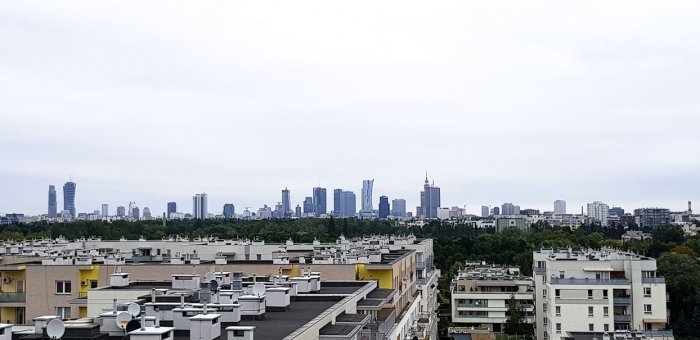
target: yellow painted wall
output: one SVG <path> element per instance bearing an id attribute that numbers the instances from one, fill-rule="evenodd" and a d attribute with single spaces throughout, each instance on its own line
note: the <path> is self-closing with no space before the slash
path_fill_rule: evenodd
<path id="1" fill-rule="evenodd" d="M 79 272 L 79 282 L 80 286 L 79 291 L 81 293 L 86 293 L 90 288 L 90 284 L 83 286 L 81 283 L 84 281 L 99 281 L 100 266 L 90 266 L 90 269 L 81 269 Z M 99 282 L 98 285 L 99 287 Z"/>
<path id="2" fill-rule="evenodd" d="M 290 269 L 283 268 L 282 270 L 282 274 L 284 275 L 288 275 L 290 277 L 298 277 L 302 275 L 302 269 L 301 265 L 297 264 L 293 264 Z"/>
<path id="3" fill-rule="evenodd" d="M 15 283 L 19 280 L 26 280 L 26 270 L 20 270 L 18 271 L 4 271 L 0 274 L 2 277 L 3 281 L 0 281 L 0 284 L 2 284 L 2 292 L 16 292 L 17 284 Z M 10 278 L 10 282 L 6 283 L 4 282 L 6 278 Z M 26 290 L 26 282 L 25 284 L 25 292 Z"/>
<path id="4" fill-rule="evenodd" d="M 394 288 L 393 277 L 394 279 L 393 271 L 390 269 L 367 269 L 364 264 L 357 264 L 356 269 L 357 275 L 359 280 L 379 280 L 379 288 L 392 289 Z"/>
<path id="5" fill-rule="evenodd" d="M 87 317 L 87 307 L 80 306 L 79 309 L 79 318 L 82 318 Z"/>
<path id="6" fill-rule="evenodd" d="M 17 307 L 3 307 L 1 308 L 0 309 L 0 321 L 4 323 L 15 324 L 16 324 L 16 315 L 15 308 Z"/>

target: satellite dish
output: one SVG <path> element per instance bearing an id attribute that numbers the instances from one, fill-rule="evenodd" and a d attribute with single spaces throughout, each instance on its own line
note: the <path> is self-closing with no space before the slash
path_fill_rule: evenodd
<path id="1" fill-rule="evenodd" d="M 128 322 L 125 329 L 127 333 L 134 331 L 141 328 L 141 324 L 139 321 L 135 320 L 132 320 Z"/>
<path id="2" fill-rule="evenodd" d="M 128 323 L 133 319 L 131 315 L 127 312 L 121 311 L 123 312 L 119 312 L 117 316 L 115 321 L 117 325 L 118 328 L 125 330 Z"/>
<path id="3" fill-rule="evenodd" d="M 48 324 L 46 328 L 47 334 L 49 338 L 54 339 L 59 339 L 64 335 L 65 331 L 65 326 L 63 322 L 61 320 L 57 319 L 52 319 Z"/>
<path id="4" fill-rule="evenodd" d="M 129 305 L 128 303 L 127 312 L 133 317 L 137 317 L 139 316 L 141 312 L 141 306 L 135 303 L 130 303 Z"/>
<path id="5" fill-rule="evenodd" d="M 207 272 L 205 275 L 205 282 L 209 282 L 216 279 L 215 274 L 212 272 Z"/>
<path id="6" fill-rule="evenodd" d="M 259 282 L 257 283 L 255 283 L 252 288 L 253 292 L 254 295 L 261 296 L 265 294 L 266 289 L 264 284 Z"/>
<path id="7" fill-rule="evenodd" d="M 216 291 L 218 287 L 218 281 L 214 280 L 211 280 L 209 283 L 209 287 L 211 291 Z"/>

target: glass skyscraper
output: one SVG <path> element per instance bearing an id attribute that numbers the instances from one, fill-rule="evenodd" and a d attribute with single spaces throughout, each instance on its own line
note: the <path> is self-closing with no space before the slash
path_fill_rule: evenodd
<path id="1" fill-rule="evenodd" d="M 229 203 L 230 204 L 224 204 L 223 209 L 223 214 L 225 218 L 233 218 L 235 215 L 235 207 L 234 205 Z"/>
<path id="2" fill-rule="evenodd" d="M 440 188 L 430 184 L 426 175 L 424 186 L 424 191 L 421 192 L 421 203 L 420 210 L 422 217 L 428 219 L 437 218 L 437 210 L 440 206 Z"/>
<path id="3" fill-rule="evenodd" d="M 177 206 L 176 202 L 168 202 L 167 205 L 167 217 L 170 218 L 171 214 L 176 212 L 177 210 Z"/>
<path id="4" fill-rule="evenodd" d="M 285 188 L 282 192 L 282 217 L 291 217 L 291 213 L 292 213 L 291 209 L 290 196 L 290 192 L 286 186 Z"/>
<path id="5" fill-rule="evenodd" d="M 313 190 L 313 207 L 315 216 L 318 217 L 327 214 L 326 195 L 326 188 L 316 187 Z"/>
<path id="6" fill-rule="evenodd" d="M 48 217 L 51 218 L 55 218 L 57 215 L 57 199 L 55 187 L 54 185 L 49 185 L 48 198 Z"/>
<path id="7" fill-rule="evenodd" d="M 379 201 L 378 212 L 378 216 L 380 219 L 387 218 L 389 215 L 390 211 L 390 207 L 389 203 L 388 198 L 387 196 L 380 196 Z"/>
<path id="8" fill-rule="evenodd" d="M 374 179 L 370 180 L 363 180 L 363 185 L 361 195 L 362 202 L 361 203 L 361 212 L 373 212 L 372 195 L 373 185 Z"/>
<path id="9" fill-rule="evenodd" d="M 64 203 L 64 209 L 70 212 L 72 219 L 76 217 L 75 197 L 76 193 L 76 183 L 70 181 L 65 183 L 63 187 Z"/>
<path id="10" fill-rule="evenodd" d="M 207 193 L 202 193 L 200 194 L 196 194 L 193 198 L 193 218 L 198 219 L 205 219 L 208 217 L 207 200 Z"/>

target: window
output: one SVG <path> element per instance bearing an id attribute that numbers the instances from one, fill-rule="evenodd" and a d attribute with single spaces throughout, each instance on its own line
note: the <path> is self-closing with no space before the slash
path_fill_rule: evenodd
<path id="1" fill-rule="evenodd" d="M 65 319 L 69 319 L 71 316 L 71 308 L 69 307 L 56 307 L 56 315 L 65 320 Z"/>
<path id="2" fill-rule="evenodd" d="M 588 290 L 588 299 L 593 299 L 593 290 Z"/>
<path id="3" fill-rule="evenodd" d="M 556 323 L 556 333 L 561 333 L 561 323 Z"/>
<path id="4" fill-rule="evenodd" d="M 542 276 L 542 283 L 546 283 L 546 276 Z"/>
<path id="5" fill-rule="evenodd" d="M 555 298 L 560 298 L 560 289 L 556 289 L 555 292 Z"/>
<path id="6" fill-rule="evenodd" d="M 243 337 L 244 335 L 244 331 L 242 330 L 234 330 L 233 332 L 233 336 L 236 337 Z"/>
<path id="7" fill-rule="evenodd" d="M 608 299 L 608 290 L 603 290 L 603 299 Z"/>
<path id="8" fill-rule="evenodd" d="M 56 294 L 70 294 L 71 292 L 71 281 L 56 281 Z"/>
<path id="9" fill-rule="evenodd" d="M 543 303 L 543 304 L 542 308 L 544 313 L 546 313 L 548 311 L 548 307 L 546 303 Z"/>
<path id="10" fill-rule="evenodd" d="M 561 316 L 561 306 L 556 306 L 555 309 L 555 315 L 557 316 Z"/>
<path id="11" fill-rule="evenodd" d="M 588 315 L 589 317 L 593 317 L 594 315 L 594 308 L 593 306 L 589 306 L 588 309 Z"/>
<path id="12" fill-rule="evenodd" d="M 545 298 L 547 297 L 547 289 L 543 289 L 542 294 L 544 299 Z"/>
<path id="13" fill-rule="evenodd" d="M 544 334 L 544 340 L 548 340 L 549 338 L 548 332 L 545 331 Z"/>
<path id="14" fill-rule="evenodd" d="M 604 324 L 604 332 L 609 332 L 609 324 Z"/>
<path id="15" fill-rule="evenodd" d="M 563 271 L 559 271 L 559 277 L 560 279 L 564 279 L 565 275 L 565 272 Z"/>
<path id="16" fill-rule="evenodd" d="M 603 306 L 603 313 L 604 317 L 608 317 L 609 315 L 609 307 L 605 306 L 604 308 Z"/>
<path id="17" fill-rule="evenodd" d="M 98 281 L 96 280 L 91 280 L 90 283 L 90 289 L 94 289 L 98 287 Z"/>
<path id="18" fill-rule="evenodd" d="M 594 331 L 594 324 L 589 324 L 589 331 L 592 332 Z"/>
<path id="19" fill-rule="evenodd" d="M 651 287 L 644 287 L 644 297 L 651 297 Z"/>
<path id="20" fill-rule="evenodd" d="M 645 304 L 644 307 L 644 313 L 647 314 L 651 314 L 652 312 L 652 305 L 650 304 Z"/>
<path id="21" fill-rule="evenodd" d="M 543 323 L 546 327 L 548 324 L 548 318 L 546 317 L 544 317 L 543 322 Z"/>
<path id="22" fill-rule="evenodd" d="M 257 261 L 261 261 L 262 259 L 262 254 L 257 254 L 256 257 Z"/>

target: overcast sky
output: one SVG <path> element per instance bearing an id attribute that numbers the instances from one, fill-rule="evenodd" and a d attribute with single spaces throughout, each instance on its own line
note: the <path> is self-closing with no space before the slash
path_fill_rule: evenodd
<path id="1" fill-rule="evenodd" d="M 583 203 L 598 200 L 629 209 L 646 205 L 683 210 L 688 200 L 700 201 L 700 1 L 358 1 L 321 1 L 223 1 L 219 2 L 133 1 L 3 1 L 0 11 L 0 212 L 46 213 L 48 184 L 57 185 L 60 211 L 63 206 L 61 185 L 72 175 L 77 185 L 77 211 L 90 212 L 108 202 L 111 212 L 132 200 L 160 215 L 167 201 L 177 201 L 179 211 L 191 212 L 193 193 L 208 192 L 210 212 L 221 212 L 224 203 L 235 203 L 237 212 L 281 201 L 280 189 L 290 187 L 293 207 L 319 185 L 328 188 L 328 208 L 332 209 L 332 188 L 352 189 L 359 196 L 363 179 L 375 178 L 374 201 L 376 207 L 379 195 L 406 199 L 409 211 L 415 211 L 426 172 L 442 190 L 442 206 L 465 205 L 476 214 L 480 206 L 514 202 L 522 207 L 551 210 L 554 199 L 567 199 L 569 212 L 578 212 Z"/>

